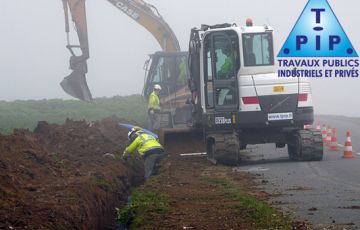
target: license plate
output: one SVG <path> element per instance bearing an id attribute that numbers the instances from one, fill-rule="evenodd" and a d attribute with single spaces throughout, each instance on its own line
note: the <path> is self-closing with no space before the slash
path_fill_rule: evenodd
<path id="1" fill-rule="evenodd" d="M 268 116 L 268 121 L 287 120 L 292 120 L 293 118 L 293 113 L 291 112 L 287 112 L 289 113 L 269 113 Z"/>
<path id="2" fill-rule="evenodd" d="M 284 92 L 284 86 L 274 86 L 273 88 L 273 92 Z"/>

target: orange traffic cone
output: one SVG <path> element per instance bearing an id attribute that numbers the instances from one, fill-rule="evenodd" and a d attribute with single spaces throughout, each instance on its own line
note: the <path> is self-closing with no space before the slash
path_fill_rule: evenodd
<path id="1" fill-rule="evenodd" d="M 316 125 L 316 129 L 317 131 L 321 131 L 321 127 L 320 122 L 317 122 Z"/>
<path id="2" fill-rule="evenodd" d="M 324 124 L 322 128 L 322 137 L 324 144 L 326 141 L 327 133 L 326 129 L 326 125 Z"/>
<path id="3" fill-rule="evenodd" d="M 329 149 L 329 151 L 339 151 L 340 148 L 339 147 L 337 141 L 336 133 L 336 129 L 334 127 L 332 130 L 332 134 L 331 143 Z"/>
<path id="4" fill-rule="evenodd" d="M 330 126 L 328 126 L 327 130 L 327 134 L 325 144 L 328 146 L 330 146 L 332 137 L 332 130 Z"/>
<path id="5" fill-rule="evenodd" d="M 355 156 L 353 154 L 351 141 L 350 132 L 348 131 L 347 130 L 346 139 L 344 153 L 343 158 L 355 158 Z"/>

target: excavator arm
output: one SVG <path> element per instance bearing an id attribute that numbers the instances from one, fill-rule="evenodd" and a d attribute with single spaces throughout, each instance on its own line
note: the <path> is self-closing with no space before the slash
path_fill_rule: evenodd
<path id="1" fill-rule="evenodd" d="M 87 60 L 89 57 L 89 51 L 88 38 L 86 17 L 85 4 L 85 0 L 62 0 L 63 2 L 65 17 L 65 29 L 67 33 L 67 47 L 72 55 L 70 59 L 70 69 L 74 71 L 60 83 L 65 92 L 78 99 L 90 102 L 92 101 L 92 96 L 90 91 L 87 85 L 86 79 L 87 67 Z M 69 9 L 72 17 L 72 20 L 75 24 L 76 29 L 79 41 L 79 45 L 74 45 L 70 44 L 69 31 Z M 75 49 L 79 49 L 82 53 L 80 55 L 76 55 Z"/>
<path id="2" fill-rule="evenodd" d="M 89 48 L 85 4 L 85 0 L 62 0 L 63 1 L 65 16 L 65 27 L 67 34 L 67 38 L 68 42 L 67 47 L 72 55 L 70 59 L 70 69 L 74 71 L 60 83 L 65 92 L 66 92 L 72 96 L 85 101 L 92 101 L 92 97 L 89 89 L 87 85 L 85 74 L 87 73 L 87 60 L 89 57 Z M 179 43 L 174 33 L 153 5 L 147 3 L 142 0 L 107 0 L 113 5 L 138 23 L 148 30 L 155 38 L 158 42 L 163 50 L 167 52 L 179 52 L 180 48 Z M 69 35 L 69 12 L 74 23 L 79 40 L 79 45 L 71 45 Z M 76 55 L 75 49 L 80 49 L 81 53 L 80 55 Z"/>

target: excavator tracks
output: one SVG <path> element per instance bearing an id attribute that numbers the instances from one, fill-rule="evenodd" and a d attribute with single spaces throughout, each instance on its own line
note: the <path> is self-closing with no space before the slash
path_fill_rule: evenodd
<path id="1" fill-rule="evenodd" d="M 307 130 L 299 130 L 295 131 L 289 135 L 288 144 L 288 153 L 291 160 L 300 161 L 321 161 L 323 158 L 323 145 L 321 132 L 311 129 Z M 219 134 L 209 134 L 206 139 L 207 141 L 207 158 L 214 164 L 237 165 L 241 159 L 240 158 L 240 141 L 238 135 L 235 133 L 223 133 Z"/>
<path id="2" fill-rule="evenodd" d="M 321 132 L 311 129 L 307 130 L 299 130 L 293 133 L 291 137 L 291 141 L 288 145 L 288 152 L 290 160 L 303 161 L 321 161 L 323 158 L 323 145 Z"/>
<path id="3" fill-rule="evenodd" d="M 221 164 L 230 165 L 237 165 L 240 159 L 239 157 L 240 143 L 239 139 L 236 133 L 227 133 L 223 134 L 214 134 L 208 135 L 207 140 L 207 157 L 213 164 L 217 164 L 217 163 Z"/>

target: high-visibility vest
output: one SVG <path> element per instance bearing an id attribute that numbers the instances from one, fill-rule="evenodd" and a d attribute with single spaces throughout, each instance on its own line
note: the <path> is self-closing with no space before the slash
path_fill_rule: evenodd
<path id="1" fill-rule="evenodd" d="M 231 55 L 226 58 L 224 63 L 218 73 L 218 74 L 220 77 L 224 77 L 231 73 L 234 67 L 233 58 Z"/>
<path id="2" fill-rule="evenodd" d="M 127 156 L 136 150 L 137 150 L 140 155 L 143 156 L 145 152 L 150 151 L 148 150 L 159 148 L 163 148 L 159 142 L 158 142 L 154 136 L 138 131 L 133 135 L 137 135 L 137 136 L 133 142 L 126 148 L 124 152 L 124 156 Z"/>
<path id="3" fill-rule="evenodd" d="M 149 99 L 149 100 L 147 108 L 149 109 L 153 109 L 160 110 L 160 101 L 158 96 L 156 92 L 154 91 L 150 94 Z"/>

